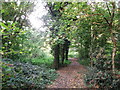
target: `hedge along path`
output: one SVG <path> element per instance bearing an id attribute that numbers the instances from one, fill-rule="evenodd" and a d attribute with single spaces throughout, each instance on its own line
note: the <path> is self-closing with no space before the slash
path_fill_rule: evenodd
<path id="1" fill-rule="evenodd" d="M 66 67 L 60 68 L 62 69 L 57 70 L 57 72 L 59 75 L 59 76 L 53 83 L 53 84 L 47 86 L 47 88 L 86 88 L 85 84 L 84 83 L 84 75 L 87 70 L 85 66 L 81 65 L 76 61 L 79 59 L 73 58 L 68 59 L 71 61 L 71 64 Z"/>

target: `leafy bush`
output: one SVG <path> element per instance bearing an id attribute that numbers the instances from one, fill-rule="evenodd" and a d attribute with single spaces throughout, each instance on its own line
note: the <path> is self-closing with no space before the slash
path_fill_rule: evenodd
<path id="1" fill-rule="evenodd" d="M 100 70 L 98 70 L 95 68 L 91 68 L 87 69 L 90 71 L 85 75 L 85 83 L 91 87 L 91 86 L 99 88 L 114 88 L 115 89 L 120 88 L 119 86 L 120 84 L 120 80 L 118 79 L 114 76 L 113 75 L 111 72 L 104 72 Z"/>
<path id="2" fill-rule="evenodd" d="M 115 63 L 116 69 L 120 70 L 120 61 L 118 60 L 116 60 Z"/>
<path id="3" fill-rule="evenodd" d="M 115 89 L 120 88 L 119 84 L 120 86 L 120 79 L 119 79 L 112 73 L 111 68 L 111 62 L 109 60 L 105 59 L 101 59 L 98 61 L 97 59 L 97 61 L 94 66 L 95 67 L 89 68 L 88 69 L 89 72 L 85 75 L 85 83 L 90 86 L 101 88 L 114 88 Z"/>
<path id="4" fill-rule="evenodd" d="M 83 65 L 85 66 L 89 66 L 90 62 L 90 60 L 88 59 L 84 59 L 86 60 L 79 60 L 78 62 Z"/>
<path id="5" fill-rule="evenodd" d="M 100 58 L 102 59 L 98 59 L 94 64 L 95 67 L 100 70 L 105 71 L 112 70 L 112 64 L 111 60 L 104 58 Z"/>
<path id="6" fill-rule="evenodd" d="M 52 81 L 53 80 L 57 77 L 57 74 L 56 74 L 54 69 L 50 69 L 43 65 L 39 66 L 30 64 L 31 63 L 29 63 L 13 62 L 13 61 L 9 59 L 10 60 L 6 59 L 8 60 L 3 60 L 2 63 L 2 69 L 3 67 L 2 76 L 2 84 L 3 88 L 7 88 L 5 87 L 10 88 L 45 88 L 46 83 L 47 84 L 50 84 Z"/>
<path id="7" fill-rule="evenodd" d="M 15 59 L 16 58 L 20 58 L 18 57 L 22 55 L 20 54 L 27 52 L 27 50 L 23 50 L 22 47 L 23 40 L 24 42 L 26 40 L 26 36 L 27 30 L 26 29 L 22 29 L 16 25 L 19 24 L 17 22 L 15 23 L 11 21 L 6 21 L 8 22 L 0 22 L 1 29 L 0 33 L 1 31 L 2 37 L 2 49 L 1 53 L 3 58 L 5 57 Z"/>

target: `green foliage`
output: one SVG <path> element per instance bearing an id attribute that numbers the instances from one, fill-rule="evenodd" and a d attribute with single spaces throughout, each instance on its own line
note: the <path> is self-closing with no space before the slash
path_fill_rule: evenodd
<path id="1" fill-rule="evenodd" d="M 28 23 L 27 20 L 26 16 L 27 14 L 28 13 L 33 10 L 32 9 L 31 7 L 33 7 L 33 3 L 29 2 L 20 2 L 19 4 L 16 2 L 2 2 L 2 7 L 1 12 L 2 16 L 2 20 L 6 22 L 9 21 L 18 22 L 17 25 L 17 27 L 22 28 L 24 27 L 22 26 L 27 26 Z"/>
<path id="2" fill-rule="evenodd" d="M 16 23 L 18 22 L 14 23 L 11 21 L 7 22 L 0 22 L 1 27 L 2 29 L 1 28 L 2 38 L 2 50 L 1 55 L 2 53 L 4 59 L 6 57 L 7 58 L 11 58 L 12 59 L 17 58 L 23 53 L 25 53 L 25 50 L 22 48 L 23 42 L 26 38 L 25 33 L 26 35 L 26 30 L 24 29 L 20 29 L 18 26 L 17 28 Z"/>
<path id="3" fill-rule="evenodd" d="M 85 59 L 81 60 L 81 58 L 78 62 L 82 65 L 86 66 L 90 66 L 90 60 L 89 59 Z"/>
<path id="4" fill-rule="evenodd" d="M 118 75 L 120 75 L 120 71 L 118 71 L 114 72 Z"/>
<path id="5" fill-rule="evenodd" d="M 27 40 L 25 41 L 24 41 L 23 45 L 23 49 L 28 51 L 27 53 L 23 53 L 21 58 L 20 56 L 20 61 L 23 62 L 29 62 L 35 65 L 39 65 L 44 64 L 48 66 L 49 68 L 53 62 L 53 59 L 52 54 L 51 56 L 49 49 L 50 51 L 50 46 L 46 43 L 44 37 L 45 39 L 45 34 L 47 33 L 40 33 L 36 35 L 36 33 L 31 31 L 30 32 L 29 31 L 27 35 L 26 33 Z"/>
<path id="6" fill-rule="evenodd" d="M 14 62 L 10 59 L 4 59 L 2 62 L 2 69 L 3 67 L 2 76 L 2 87 L 5 88 L 45 88 L 46 83 L 47 84 L 50 84 L 52 80 L 54 80 L 56 78 L 57 74 L 56 75 L 55 70 L 47 68 L 45 65 L 37 66 L 38 65 L 33 65 L 29 63 Z"/>
<path id="7" fill-rule="evenodd" d="M 76 48 L 74 48 L 70 47 L 68 55 L 69 58 L 78 58 L 78 51 L 77 53 Z M 71 44 L 71 46 L 72 46 L 72 45 Z"/>
<path id="8" fill-rule="evenodd" d="M 65 59 L 64 64 L 67 65 L 71 64 L 71 61 L 67 60 L 66 61 Z"/>
<path id="9" fill-rule="evenodd" d="M 58 36 L 62 36 L 62 33 L 64 33 L 66 37 L 68 37 L 72 42 L 77 49 L 78 47 L 79 58 L 84 58 L 84 59 L 88 58 L 92 58 L 91 61 L 93 58 L 94 56 L 92 55 L 96 52 L 97 52 L 96 57 L 99 52 L 100 54 L 100 48 L 104 48 L 107 52 L 106 55 L 110 57 L 111 57 L 111 55 L 113 47 L 113 42 L 111 38 L 112 35 L 109 29 L 110 29 L 109 25 L 107 24 L 110 23 L 112 21 L 113 24 L 112 31 L 116 40 L 117 44 L 117 48 L 119 48 L 119 27 L 120 23 L 118 22 L 119 20 L 119 9 L 117 8 L 117 4 L 113 2 L 114 3 L 109 2 L 105 3 L 92 3 L 92 4 L 85 2 L 71 3 L 67 2 L 63 2 L 59 3 L 60 2 L 55 2 L 53 3 L 49 2 L 48 6 L 50 9 L 50 13 L 52 17 L 53 22 L 51 25 L 51 21 L 49 26 L 52 27 L 50 30 L 52 34 L 51 36 L 55 39 Z M 118 54 L 117 52 L 116 54 L 116 59 L 120 59 L 118 58 Z M 113 9 L 113 5 L 115 5 L 115 10 L 111 10 Z M 113 11 L 115 15 L 110 15 L 112 14 Z M 117 51 L 118 53 L 119 49 L 117 49 Z M 115 17 L 114 18 L 114 19 L 111 18 Z M 57 13 L 54 12 L 56 11 Z M 111 11 L 111 14 L 110 13 Z"/>
<path id="10" fill-rule="evenodd" d="M 3 88 L 17 88 L 21 89 L 22 88 L 45 88 L 45 85 L 51 83 L 51 81 L 55 79 L 57 75 L 56 76 L 55 70 L 49 68 L 47 67 L 51 67 L 52 62 L 53 58 L 50 56 L 49 52 L 46 52 L 49 46 L 47 43 L 44 43 L 46 39 L 44 38 L 46 35 L 46 33 L 40 32 L 40 35 L 38 32 L 37 34 L 33 32 L 33 28 L 32 31 L 29 27 L 26 15 L 27 15 L 29 10 L 32 5 L 31 3 L 25 2 L 20 2 L 20 4 L 18 4 L 15 2 L 3 2 L 2 5 L 2 11 L 1 9 L 2 15 L 2 22 L 0 22 L 0 28 L 1 28 L 0 32 L 2 35 L 2 45 L 1 49 L 0 54 L 2 54 L 2 58 L 5 60 L 2 61 L 2 67 L 3 71 L 1 77 L 2 75 L 2 84 Z M 9 59 L 5 59 L 3 58 L 11 58 Z"/>
<path id="11" fill-rule="evenodd" d="M 103 58 L 96 60 L 96 61 L 94 65 L 97 69 L 104 71 L 112 70 L 112 67 L 111 60 L 104 58 Z"/>
<path id="12" fill-rule="evenodd" d="M 51 67 L 53 63 L 53 57 L 45 57 L 41 58 L 40 59 L 38 58 L 33 58 L 31 61 L 31 63 L 35 65 L 39 65 L 43 64 L 47 66 L 47 67 Z"/>
<path id="13" fill-rule="evenodd" d="M 101 88 L 105 88 L 106 89 L 110 88 L 118 90 L 120 87 L 119 88 L 120 80 L 120 79 L 116 78 L 111 72 L 102 71 L 95 68 L 91 68 L 87 69 L 90 71 L 85 75 L 85 82 L 88 86 L 89 84 L 89 87 Z"/>
<path id="14" fill-rule="evenodd" d="M 118 61 L 117 60 L 115 64 L 116 68 L 116 69 L 120 70 L 120 62 Z"/>
<path id="15" fill-rule="evenodd" d="M 112 73 L 111 68 L 112 64 L 111 66 L 111 61 L 104 58 L 100 58 L 102 59 L 97 60 L 93 68 L 88 68 L 88 72 L 85 76 L 85 80 L 86 84 L 90 85 L 91 86 L 102 88 L 114 88 L 115 89 L 120 88 L 119 86 L 120 82 L 120 79 L 118 78 Z"/>
<path id="16" fill-rule="evenodd" d="M 10 58 L 16 60 L 17 57 L 17 60 L 24 55 L 23 54 L 29 53 L 28 52 L 27 50 L 23 48 L 23 44 L 27 39 L 27 37 L 26 37 L 29 31 L 26 28 L 27 24 L 28 24 L 26 16 L 29 11 L 30 11 L 30 7 L 34 6 L 33 5 L 32 3 L 26 2 L 20 2 L 19 4 L 16 2 L 2 2 L 2 7 L 1 11 L 2 15 L 2 22 L 0 22 L 1 29 L 2 39 L 2 51 L 0 51 L 1 55 L 2 53 L 3 58 Z"/>
<path id="17" fill-rule="evenodd" d="M 49 2 L 48 5 L 51 16 L 52 16 L 49 25 L 47 25 L 50 29 L 50 36 L 51 40 L 49 40 L 53 47 L 57 44 L 64 44 L 63 38 L 67 37 L 67 38 L 71 40 L 75 47 L 78 48 L 77 50 L 79 58 L 85 58 L 85 60 L 80 60 L 79 62 L 84 65 L 88 66 L 89 62 L 86 58 L 91 58 L 91 60 L 95 62 L 94 65 L 96 68 L 90 71 L 86 76 L 86 82 L 92 85 L 100 87 L 111 88 L 111 87 L 116 88 L 120 84 L 118 79 L 110 72 L 112 67 L 111 60 L 103 60 L 105 59 L 96 60 L 97 55 L 102 53 L 99 48 L 105 49 L 105 53 L 108 59 L 111 57 L 112 50 L 114 47 L 112 37 L 113 36 L 116 41 L 116 53 L 115 62 L 118 70 L 120 65 L 119 60 L 120 54 L 119 49 L 120 45 L 119 41 L 119 34 L 120 30 L 119 29 L 120 25 L 119 21 L 120 17 L 119 8 L 113 7 L 114 2 L 102 3 L 97 3 L 89 4 L 86 2 L 70 3 L 72 2 Z M 1 27 L 0 33 L 2 33 L 2 51 L 0 51 L 0 54 L 2 54 L 3 58 L 9 58 L 14 60 L 12 62 L 11 60 L 5 61 L 3 60 L 2 64 L 3 72 L 2 76 L 3 78 L 3 87 L 22 88 L 28 87 L 33 88 L 46 87 L 44 86 L 52 81 L 56 76 L 55 71 L 46 67 L 50 67 L 53 60 L 53 58 L 49 57 L 47 52 L 45 52 L 49 43 L 44 43 L 46 39 L 42 39 L 47 33 L 39 32 L 43 34 L 33 33 L 25 29 L 28 23 L 26 17 L 31 6 L 31 4 L 26 2 L 20 2 L 19 6 L 16 2 L 3 2 L 1 11 L 2 15 L 2 22 L 0 22 L 0 29 Z M 69 57 L 75 57 L 74 51 L 69 54 Z M 69 61 L 65 61 L 66 65 L 70 63 Z M 19 60 L 23 62 L 15 62 Z M 31 64 L 24 62 L 29 62 L 33 64 Z M 114 13 L 116 15 L 110 15 Z M 46 65 L 47 66 L 43 66 L 43 64 Z M 44 20 L 47 21 L 49 20 Z"/>

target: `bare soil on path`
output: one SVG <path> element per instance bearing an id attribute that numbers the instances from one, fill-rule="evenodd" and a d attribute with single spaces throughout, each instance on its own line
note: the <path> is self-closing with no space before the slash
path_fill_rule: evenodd
<path id="1" fill-rule="evenodd" d="M 68 59 L 71 61 L 71 64 L 66 67 L 60 68 L 61 69 L 57 70 L 57 74 L 58 72 L 59 76 L 53 83 L 53 84 L 47 86 L 47 88 L 86 88 L 85 84 L 84 83 L 84 79 L 83 81 L 85 72 L 87 72 L 87 70 L 85 66 L 81 65 L 76 61 L 79 59 L 73 58 Z"/>

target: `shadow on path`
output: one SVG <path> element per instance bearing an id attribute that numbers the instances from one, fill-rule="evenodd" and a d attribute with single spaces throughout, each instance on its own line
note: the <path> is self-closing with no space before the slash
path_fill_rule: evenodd
<path id="1" fill-rule="evenodd" d="M 86 71 L 87 71 L 85 67 L 84 66 L 79 64 L 77 61 L 79 59 L 73 58 L 68 59 L 71 61 L 71 64 L 66 67 L 61 68 L 58 70 L 57 71 L 57 72 L 60 76 L 54 81 L 52 85 L 47 86 L 47 88 L 86 88 L 85 84 L 84 83 L 83 77 Z"/>

